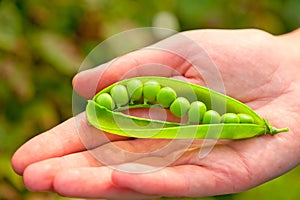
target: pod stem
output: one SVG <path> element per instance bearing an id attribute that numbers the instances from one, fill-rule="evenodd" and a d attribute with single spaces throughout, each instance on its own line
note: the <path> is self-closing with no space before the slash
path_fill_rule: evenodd
<path id="1" fill-rule="evenodd" d="M 289 128 L 285 127 L 287 128 L 276 128 L 270 125 L 270 124 L 267 119 L 264 119 L 265 124 L 267 129 L 266 132 L 268 134 L 274 135 L 278 133 L 284 132 L 288 132 L 289 130 Z"/>

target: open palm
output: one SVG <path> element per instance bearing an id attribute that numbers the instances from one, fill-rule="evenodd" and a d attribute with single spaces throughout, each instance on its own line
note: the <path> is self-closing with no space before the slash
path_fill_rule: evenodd
<path id="1" fill-rule="evenodd" d="M 166 151 L 162 153 L 151 153 L 169 144 L 170 140 L 139 139 L 129 140 L 123 137 L 102 133 L 88 125 L 83 113 L 36 137 L 26 143 L 15 153 L 12 161 L 15 171 L 24 176 L 25 183 L 28 188 L 37 191 L 51 190 L 66 196 L 117 199 L 151 199 L 158 196 L 186 197 L 199 197 L 238 192 L 246 190 L 278 176 L 295 167 L 300 160 L 299 132 L 296 127 L 300 111 L 300 92 L 299 63 L 294 46 L 286 42 L 285 38 L 275 37 L 264 32 L 256 30 L 240 30 L 236 31 L 214 30 L 199 30 L 186 32 L 176 35 L 149 48 L 133 52 L 115 60 L 106 71 L 96 68 L 81 73 L 74 78 L 74 87 L 82 96 L 90 97 L 98 90 L 127 76 L 156 75 L 178 78 L 184 78 L 191 82 L 207 86 L 216 90 L 225 89 L 227 95 L 231 96 L 249 105 L 260 115 L 268 119 L 273 126 L 280 127 L 289 127 L 291 132 L 270 136 L 266 135 L 249 139 L 233 141 L 219 141 L 211 148 L 210 144 L 202 140 L 195 140 L 189 149 L 180 152 L 180 140 L 175 151 Z M 105 165 L 106 161 L 113 165 L 123 164 L 123 169 L 137 170 L 148 169 L 150 164 L 145 161 L 145 155 L 159 163 L 168 160 L 168 166 L 148 173 L 133 174 L 119 171 Z M 191 43 L 182 44 L 178 37 L 190 38 Z M 209 149 L 205 155 L 199 158 L 199 151 L 205 151 L 205 147 Z M 118 149 L 123 151 L 137 153 L 133 155 L 117 152 Z M 193 47 L 195 43 L 201 47 L 201 52 Z M 220 86 L 216 82 L 216 77 L 223 82 Z M 165 47 L 169 51 L 156 51 Z M 136 115 L 143 115 L 142 111 L 137 111 Z M 162 66 L 167 66 L 160 70 L 156 70 Z M 193 65 L 194 60 L 198 65 Z M 209 68 L 203 66 L 214 66 Z"/>

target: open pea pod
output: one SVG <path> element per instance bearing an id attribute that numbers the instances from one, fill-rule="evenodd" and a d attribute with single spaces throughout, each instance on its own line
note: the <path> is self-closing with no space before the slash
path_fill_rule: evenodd
<path id="1" fill-rule="evenodd" d="M 267 120 L 262 118 L 248 106 L 232 98 L 204 87 L 186 82 L 169 78 L 157 77 L 136 77 L 128 79 L 113 84 L 97 93 L 92 100 L 89 100 L 86 109 L 86 114 L 88 122 L 95 127 L 106 132 L 123 136 L 139 138 L 164 138 L 169 139 L 178 138 L 198 138 L 221 139 L 239 139 L 248 138 L 264 134 L 275 134 L 289 130 L 287 128 L 279 129 L 272 127 Z M 210 124 L 204 123 L 204 119 L 200 120 L 198 124 L 192 123 L 182 123 L 172 122 L 142 118 L 124 114 L 119 111 L 128 109 L 139 108 L 161 107 L 163 109 L 170 109 L 169 105 L 165 104 L 169 98 L 159 96 L 163 89 L 161 88 L 173 89 L 176 93 L 172 92 L 170 103 L 175 102 L 176 97 L 184 98 L 191 103 L 196 101 L 204 103 L 207 110 L 212 110 L 221 115 L 228 113 L 241 113 L 249 117 L 251 122 L 241 123 L 239 121 L 227 123 L 221 121 Z M 146 94 L 146 85 L 149 83 L 158 83 L 160 91 L 153 91 L 155 99 L 145 99 L 150 94 Z M 132 82 L 137 81 L 140 85 L 132 90 Z M 107 96 L 111 99 L 98 100 L 103 96 Z M 188 112 L 188 105 L 187 108 L 185 112 Z"/>

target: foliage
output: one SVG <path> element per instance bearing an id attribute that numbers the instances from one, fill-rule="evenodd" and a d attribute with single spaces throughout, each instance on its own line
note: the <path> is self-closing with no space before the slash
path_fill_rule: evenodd
<path id="1" fill-rule="evenodd" d="M 72 116 L 72 89 L 71 82 L 85 56 L 100 42 L 116 33 L 133 28 L 138 27 L 166 25 L 179 31 L 200 28 L 260 28 L 275 34 L 281 34 L 297 28 L 300 24 L 300 2 L 296 0 L 263 0 L 254 2 L 249 0 L 214 1 L 206 0 L 192 0 L 188 1 L 178 0 L 153 1 L 139 0 L 132 1 L 126 0 L 80 0 L 76 1 L 66 0 L 54 0 L 50 1 L 42 0 L 0 0 L 0 94 L 1 102 L 0 125 L 0 199 L 65 199 L 54 194 L 48 193 L 34 193 L 26 190 L 20 177 L 13 172 L 10 166 L 10 159 L 13 153 L 20 145 L 33 136 L 50 128 Z M 299 194 L 299 187 L 294 176 L 299 176 L 299 168 L 294 171 L 266 184 L 249 191 L 240 194 L 209 198 L 206 200 L 221 199 L 281 199 L 285 197 L 289 199 L 296 199 Z M 165 20 L 170 23 L 161 24 Z"/>

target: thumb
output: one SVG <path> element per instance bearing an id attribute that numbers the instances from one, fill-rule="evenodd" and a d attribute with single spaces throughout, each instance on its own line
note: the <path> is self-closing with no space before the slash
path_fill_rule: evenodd
<path id="1" fill-rule="evenodd" d="M 125 55 L 115 59 L 107 63 L 103 64 L 91 69 L 81 72 L 73 78 L 73 86 L 76 91 L 83 97 L 90 98 L 96 94 L 100 90 L 112 84 L 125 78 L 140 76 L 163 76 L 167 77 L 179 75 L 184 72 L 181 71 L 177 72 L 173 69 L 178 67 L 176 66 L 181 66 L 184 60 L 175 54 L 166 51 L 151 49 L 144 49 L 129 53 Z"/>
<path id="2" fill-rule="evenodd" d="M 121 80 L 127 78 L 139 76 L 163 76 L 168 77 L 183 76 L 195 82 L 201 82 L 202 78 L 202 73 L 208 77 L 216 77 L 216 72 L 212 66 L 214 65 L 209 57 L 199 44 L 187 36 L 183 33 L 179 33 L 145 48 L 126 54 L 111 61 L 94 68 L 81 72 L 74 77 L 73 82 L 74 89 L 82 96 L 88 98 L 92 97 L 96 93 L 103 88 L 113 83 Z M 205 69 L 200 66 L 206 66 Z"/>

